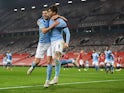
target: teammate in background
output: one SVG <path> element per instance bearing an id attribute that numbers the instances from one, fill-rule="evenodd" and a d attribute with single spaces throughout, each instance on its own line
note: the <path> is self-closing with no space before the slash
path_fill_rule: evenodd
<path id="1" fill-rule="evenodd" d="M 7 67 L 7 69 L 12 71 L 12 54 L 9 49 L 6 54 Z"/>
<path id="2" fill-rule="evenodd" d="M 3 56 L 3 68 L 6 68 L 7 66 L 7 59 L 5 53 Z"/>
<path id="3" fill-rule="evenodd" d="M 48 31 L 55 27 L 55 26 L 59 24 L 55 24 L 57 23 L 55 21 L 50 27 L 49 24 L 49 20 L 48 11 L 47 10 L 43 10 L 42 12 L 42 16 L 39 20 L 38 18 L 37 24 L 39 27 L 39 40 L 36 52 L 34 61 L 32 63 L 31 67 L 28 69 L 27 74 L 28 75 L 32 73 L 32 72 L 35 68 L 40 62 L 41 59 L 44 58 L 44 54 L 46 53 L 48 48 L 50 47 L 50 42 L 51 44 L 50 39 L 50 32 L 45 33 L 43 32 Z M 55 17 L 53 19 L 54 21 L 57 17 L 61 17 L 59 16 Z"/>
<path id="4" fill-rule="evenodd" d="M 77 62 L 79 63 L 79 67 L 78 71 L 81 71 L 81 68 L 84 68 L 84 57 L 85 55 L 84 50 L 81 50 L 77 58 Z"/>
<path id="5" fill-rule="evenodd" d="M 103 70 L 105 66 L 104 61 L 105 61 L 105 57 L 104 53 L 101 53 L 99 57 L 99 61 L 100 71 L 104 71 Z"/>
<path id="6" fill-rule="evenodd" d="M 109 71 L 113 74 L 114 70 L 114 56 L 112 52 L 109 47 L 106 47 L 105 54 L 105 70 L 107 74 Z"/>
<path id="7" fill-rule="evenodd" d="M 61 63 L 60 59 L 62 55 L 63 49 L 63 48 L 67 48 L 69 45 L 70 37 L 70 33 L 66 23 L 63 19 L 59 18 L 56 20 L 58 23 L 58 25 L 54 28 L 52 29 L 50 33 L 51 33 L 50 40 L 51 40 L 51 44 L 50 49 L 49 47 L 47 54 L 48 52 L 49 59 L 53 59 L 53 60 L 55 63 L 55 74 L 54 78 L 50 81 L 50 79 L 52 71 L 52 63 L 50 62 L 48 62 L 47 71 L 47 76 L 46 81 L 44 85 L 44 87 L 49 87 L 50 84 L 54 84 L 58 83 L 59 74 L 60 74 Z M 57 15 L 57 13 L 58 11 L 56 6 L 51 6 L 48 10 L 48 11 L 50 18 L 51 18 L 56 15 Z M 63 37 L 62 32 L 64 31 L 66 35 L 66 41 L 65 43 Z M 50 27 L 53 23 L 55 21 L 50 19 L 49 24 Z"/>
<path id="8" fill-rule="evenodd" d="M 98 63 L 99 58 L 99 54 L 95 51 L 97 50 L 93 50 L 92 57 L 92 64 L 95 68 L 97 72 L 99 68 L 99 61 Z"/>

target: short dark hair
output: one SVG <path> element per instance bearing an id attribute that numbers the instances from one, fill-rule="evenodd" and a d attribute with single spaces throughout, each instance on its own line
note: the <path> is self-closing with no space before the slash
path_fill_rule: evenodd
<path id="1" fill-rule="evenodd" d="M 57 14 L 58 10 L 58 9 L 56 5 L 53 5 L 48 8 L 53 12 L 56 12 Z"/>
<path id="2" fill-rule="evenodd" d="M 44 8 L 46 9 L 42 9 L 42 11 L 48 11 L 48 9 Z"/>
<path id="3" fill-rule="evenodd" d="M 96 52 L 96 49 L 94 49 L 92 50 Z"/>

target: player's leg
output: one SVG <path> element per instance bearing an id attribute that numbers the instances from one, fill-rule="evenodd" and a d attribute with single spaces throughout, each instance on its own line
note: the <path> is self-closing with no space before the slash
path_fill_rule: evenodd
<path id="1" fill-rule="evenodd" d="M 84 69 L 85 68 L 84 61 L 82 64 L 82 68 Z"/>
<path id="2" fill-rule="evenodd" d="M 7 68 L 6 67 L 6 64 L 8 63 L 3 62 L 3 69 Z"/>
<path id="3" fill-rule="evenodd" d="M 108 70 L 109 68 L 109 72 L 111 72 L 111 69 L 112 65 L 110 61 L 107 63 L 109 63 Z"/>
<path id="4" fill-rule="evenodd" d="M 98 62 L 95 62 L 95 68 L 97 72 L 99 68 Z"/>
<path id="5" fill-rule="evenodd" d="M 13 71 L 12 70 L 12 60 L 10 60 L 9 65 L 9 70 Z"/>
<path id="6" fill-rule="evenodd" d="M 7 70 L 10 70 L 10 62 L 11 61 L 7 60 Z"/>
<path id="7" fill-rule="evenodd" d="M 31 67 L 28 69 L 27 74 L 28 75 L 30 75 L 38 64 L 40 63 L 40 58 L 35 58 L 33 62 L 32 63 Z"/>
<path id="8" fill-rule="evenodd" d="M 111 71 L 112 75 L 114 72 L 114 62 L 112 60 L 111 65 L 111 69 L 110 67 Z"/>
<path id="9" fill-rule="evenodd" d="M 47 75 L 46 80 L 44 86 L 46 88 L 50 87 L 49 86 L 51 76 L 52 72 L 52 56 L 48 56 L 47 59 Z"/>
<path id="10" fill-rule="evenodd" d="M 89 64 L 86 64 L 85 67 L 86 71 L 85 69 L 86 72 L 89 68 Z"/>
<path id="11" fill-rule="evenodd" d="M 108 73 L 109 69 L 108 62 L 105 62 L 105 72 Z"/>
<path id="12" fill-rule="evenodd" d="M 8 71 L 8 60 L 6 64 L 6 68 Z"/>
<path id="13" fill-rule="evenodd" d="M 119 64 L 119 70 L 117 71 L 121 71 L 121 64 Z"/>
<path id="14" fill-rule="evenodd" d="M 46 80 L 44 86 L 46 88 L 50 87 L 49 86 L 51 76 L 52 72 L 52 47 L 50 46 L 47 51 L 47 73 Z"/>
<path id="15" fill-rule="evenodd" d="M 61 61 L 61 65 L 69 64 L 70 63 L 74 64 L 74 66 L 79 67 L 79 65 L 76 60 L 72 59 L 67 59 L 69 60 L 59 60 Z"/>
<path id="16" fill-rule="evenodd" d="M 41 58 L 44 58 L 44 55 L 48 47 L 48 45 L 46 44 L 41 44 L 39 43 L 37 47 L 35 58 L 33 62 L 32 63 L 31 67 L 28 69 L 27 74 L 28 75 L 30 75 L 35 68 L 40 62 Z"/>
<path id="17" fill-rule="evenodd" d="M 100 71 L 103 71 L 104 65 L 104 63 L 102 62 L 100 62 Z"/>
<path id="18" fill-rule="evenodd" d="M 55 76 L 54 77 L 50 83 L 51 84 L 57 84 L 58 82 L 58 78 L 60 73 L 61 63 L 60 58 L 61 58 L 64 45 L 64 42 L 62 41 L 58 41 L 55 43 L 55 47 L 52 48 L 52 56 L 54 60 L 55 64 Z"/>
<path id="19" fill-rule="evenodd" d="M 78 71 L 81 71 L 82 65 L 82 60 L 80 58 L 79 63 L 79 67 Z"/>
<path id="20" fill-rule="evenodd" d="M 118 62 L 116 66 L 116 71 L 119 71 L 121 68 L 120 64 Z"/>
<path id="21" fill-rule="evenodd" d="M 105 63 L 105 72 L 108 73 L 108 63 L 106 59 L 104 63 Z"/>
<path id="22" fill-rule="evenodd" d="M 111 68 L 111 66 L 109 60 L 106 64 L 106 73 L 110 72 Z"/>
<path id="23" fill-rule="evenodd" d="M 57 52 L 56 51 L 54 60 L 55 64 L 55 75 L 53 79 L 50 83 L 51 84 L 57 84 L 58 83 L 58 79 L 60 74 L 61 63 L 60 59 L 61 57 L 61 53 L 59 52 Z"/>
<path id="24" fill-rule="evenodd" d="M 68 64 L 73 62 L 71 61 L 73 60 L 69 60 L 65 59 L 67 60 L 63 59 L 65 60 L 59 60 L 61 61 L 61 65 L 64 65 L 64 71 L 66 67 L 67 68 L 68 68 Z"/>
<path id="25" fill-rule="evenodd" d="M 95 62 L 92 62 L 92 67 L 95 68 Z"/>
<path id="26" fill-rule="evenodd" d="M 68 63 L 72 63 L 72 60 L 60 60 L 62 66 L 63 65 L 68 64 Z"/>
<path id="27" fill-rule="evenodd" d="M 74 65 L 75 66 L 78 68 L 79 68 L 79 64 L 77 60 L 76 59 L 72 59 L 72 62 Z"/>

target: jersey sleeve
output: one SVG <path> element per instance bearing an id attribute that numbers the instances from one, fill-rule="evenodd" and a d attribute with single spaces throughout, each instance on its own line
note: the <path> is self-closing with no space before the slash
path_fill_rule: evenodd
<path id="1" fill-rule="evenodd" d="M 41 20 L 38 20 L 37 23 L 40 29 L 45 28 L 45 26 Z"/>
<path id="2" fill-rule="evenodd" d="M 63 30 L 66 35 L 66 43 L 69 44 L 70 40 L 70 32 L 68 28 L 69 27 L 64 28 Z"/>
<path id="3" fill-rule="evenodd" d="M 67 23 L 62 19 L 60 18 L 56 20 L 60 23 L 55 27 L 62 28 L 60 27 L 64 28 L 62 27 L 67 27 Z"/>
<path id="4" fill-rule="evenodd" d="M 45 28 L 45 25 L 42 23 L 40 23 L 39 26 L 40 29 Z"/>

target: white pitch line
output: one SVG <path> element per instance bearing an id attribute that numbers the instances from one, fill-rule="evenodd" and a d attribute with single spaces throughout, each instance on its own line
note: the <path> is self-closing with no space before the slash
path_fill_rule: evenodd
<path id="1" fill-rule="evenodd" d="M 100 83 L 111 82 L 120 81 L 124 81 L 124 79 L 120 79 L 122 80 L 105 80 L 95 81 L 81 82 L 76 82 L 66 83 L 56 84 L 59 85 L 72 85 L 79 84 L 83 84 L 96 83 Z M 44 85 L 35 85 L 33 86 L 20 86 L 10 87 L 6 87 L 0 88 L 0 90 L 13 89 L 27 88 L 36 87 L 40 87 Z"/>
<path id="2" fill-rule="evenodd" d="M 62 83 L 57 85 L 67 85 L 72 84 L 70 85 L 77 84 L 82 84 L 95 83 L 102 83 L 109 82 L 120 81 L 124 81 L 124 80 L 103 80 L 99 81 L 94 81 L 82 82 L 78 82 L 66 83 Z"/>

